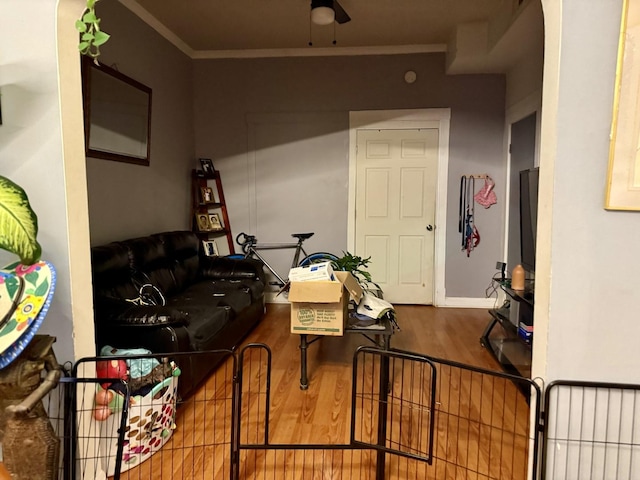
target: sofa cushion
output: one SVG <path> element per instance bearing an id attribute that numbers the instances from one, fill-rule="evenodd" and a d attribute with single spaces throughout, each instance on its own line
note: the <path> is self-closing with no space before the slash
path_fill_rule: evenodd
<path id="1" fill-rule="evenodd" d="M 161 240 L 164 246 L 166 254 L 172 262 L 173 273 L 176 286 L 176 291 L 180 291 L 197 280 L 200 261 L 200 253 L 201 243 L 197 236 L 191 232 L 181 231 L 174 231 L 153 235 Z"/>
<path id="2" fill-rule="evenodd" d="M 133 276 L 142 285 L 146 283 L 150 283 L 161 291 L 163 295 L 170 295 L 177 290 L 177 286 L 173 273 L 173 267 L 171 259 L 167 256 L 164 245 L 161 239 L 156 237 L 148 236 L 129 240 L 124 243 L 129 247 L 131 254 L 131 263 L 134 271 Z"/>
<path id="3" fill-rule="evenodd" d="M 169 300 L 169 305 L 175 305 L 177 306 L 186 305 L 229 306 L 234 313 L 238 313 L 247 307 L 252 303 L 252 297 L 250 291 L 239 281 L 213 281 L 201 281 L 188 287 L 185 291 L 173 296 Z"/>
<path id="4" fill-rule="evenodd" d="M 138 289 L 132 280 L 132 269 L 129 249 L 125 244 L 118 242 L 114 242 L 103 246 L 95 247 L 91 248 L 92 276 L 94 298 L 112 298 L 121 299 L 134 298 L 138 296 Z"/>
<path id="5" fill-rule="evenodd" d="M 252 280 L 261 279 L 263 275 L 263 265 L 254 259 L 240 259 L 225 257 L 206 257 L 202 259 L 200 268 L 201 276 L 205 278 L 224 279 L 241 279 Z"/>
<path id="6" fill-rule="evenodd" d="M 190 305 L 180 308 L 187 316 L 189 324 L 187 331 L 189 336 L 191 346 L 194 351 L 199 351 L 215 349 L 216 337 L 229 321 L 230 315 L 230 307 L 215 307 L 199 305 Z"/>
<path id="7" fill-rule="evenodd" d="M 206 257 L 201 259 L 201 280 L 214 281 L 216 286 L 220 288 L 224 291 L 241 288 L 249 289 L 253 301 L 262 298 L 266 281 L 263 270 L 262 264 L 253 259 L 233 259 L 225 257 Z"/>

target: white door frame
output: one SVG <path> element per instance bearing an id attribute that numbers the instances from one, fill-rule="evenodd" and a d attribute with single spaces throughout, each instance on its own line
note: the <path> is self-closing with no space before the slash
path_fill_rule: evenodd
<path id="1" fill-rule="evenodd" d="M 434 306 L 445 305 L 445 268 L 446 246 L 447 186 L 449 151 L 449 132 L 451 111 L 447 108 L 439 109 L 374 110 L 370 111 L 350 111 L 349 126 L 349 179 L 347 241 L 348 250 L 353 252 L 355 247 L 356 164 L 357 131 L 368 129 L 403 129 L 438 128 L 439 132 L 438 149 L 438 166 L 435 217 L 434 288 Z"/>

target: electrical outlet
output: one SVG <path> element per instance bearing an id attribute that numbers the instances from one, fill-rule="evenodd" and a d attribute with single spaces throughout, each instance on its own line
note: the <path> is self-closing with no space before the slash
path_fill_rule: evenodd
<path id="1" fill-rule="evenodd" d="M 505 268 L 506 268 L 506 263 L 499 261 L 497 262 L 496 263 L 496 269 L 501 271 L 502 270 Z"/>

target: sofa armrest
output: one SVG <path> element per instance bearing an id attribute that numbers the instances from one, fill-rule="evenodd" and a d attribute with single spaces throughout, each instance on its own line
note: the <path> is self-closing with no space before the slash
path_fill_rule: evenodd
<path id="1" fill-rule="evenodd" d="M 247 279 L 265 281 L 264 273 L 262 263 L 254 259 L 242 259 L 223 257 L 202 257 L 200 265 L 200 274 L 202 278 L 209 279 L 215 279 L 238 280 Z"/>

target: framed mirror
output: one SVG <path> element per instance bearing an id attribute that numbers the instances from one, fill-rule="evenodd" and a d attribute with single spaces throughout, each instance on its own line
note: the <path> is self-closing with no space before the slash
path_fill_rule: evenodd
<path id="1" fill-rule="evenodd" d="M 148 166 L 150 161 L 150 138 L 152 89 L 108 66 L 94 63 L 91 59 L 83 57 L 83 85 L 86 155 L 90 157 L 124 162 Z"/>

